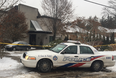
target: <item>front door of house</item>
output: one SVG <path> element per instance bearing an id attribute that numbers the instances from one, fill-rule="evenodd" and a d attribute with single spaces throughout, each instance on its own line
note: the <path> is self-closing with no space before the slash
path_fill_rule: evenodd
<path id="1" fill-rule="evenodd" d="M 36 34 L 30 34 L 29 39 L 29 44 L 34 45 L 36 45 Z"/>

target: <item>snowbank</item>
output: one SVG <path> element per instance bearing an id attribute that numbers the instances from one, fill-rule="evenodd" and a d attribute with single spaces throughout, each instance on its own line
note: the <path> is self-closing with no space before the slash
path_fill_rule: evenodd
<path id="1" fill-rule="evenodd" d="M 114 72 L 116 72 L 116 62 L 115 65 L 111 67 L 107 67 L 106 69 L 108 69 Z"/>
<path id="2" fill-rule="evenodd" d="M 11 77 L 7 77 L 10 78 L 40 78 L 40 74 L 33 72 L 28 72 L 30 73 L 19 75 Z"/>
<path id="3" fill-rule="evenodd" d="M 98 51 L 101 53 L 110 54 L 116 56 L 116 51 Z"/>
<path id="4" fill-rule="evenodd" d="M 0 70 L 5 70 L 14 69 L 18 67 L 19 63 L 16 61 L 10 58 L 4 57 L 1 59 L 0 60 Z"/>

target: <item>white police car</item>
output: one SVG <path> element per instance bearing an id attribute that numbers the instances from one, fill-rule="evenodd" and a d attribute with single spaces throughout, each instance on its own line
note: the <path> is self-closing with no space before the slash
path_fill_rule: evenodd
<path id="1" fill-rule="evenodd" d="M 52 48 L 48 50 L 37 50 L 25 52 L 26 53 L 22 54 L 21 59 L 22 64 L 27 67 L 36 68 L 40 71 L 42 72 L 46 72 L 50 71 L 53 67 L 88 67 L 92 69 L 92 70 L 97 72 L 98 71 L 99 71 L 104 67 L 114 66 L 115 62 L 114 57 L 111 55 L 102 54 L 98 52 L 95 48 L 89 45 L 83 44 L 81 44 L 76 41 L 69 41 L 65 43 L 61 43 Z"/>

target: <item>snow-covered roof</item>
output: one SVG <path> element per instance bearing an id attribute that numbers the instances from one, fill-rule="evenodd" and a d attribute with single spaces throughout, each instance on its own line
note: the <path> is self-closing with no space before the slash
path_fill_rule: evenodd
<path id="1" fill-rule="evenodd" d="M 78 32 L 83 33 L 87 33 L 87 30 L 85 30 L 76 25 L 72 26 L 73 25 L 66 25 L 64 28 L 65 31 L 68 32 L 73 33 Z"/>
<path id="2" fill-rule="evenodd" d="M 80 26 L 74 25 L 75 26 L 69 25 L 65 25 L 64 29 L 66 32 L 73 33 L 77 32 L 84 33 L 88 33 L 86 32 L 90 33 L 90 32 L 84 29 L 79 27 Z M 116 29 L 110 29 L 100 26 L 98 26 L 98 30 L 100 30 L 102 32 L 108 33 L 112 33 L 112 32 L 116 33 Z"/>
<path id="3" fill-rule="evenodd" d="M 98 26 L 98 29 L 102 32 L 110 33 L 115 32 L 116 34 L 116 29 L 110 29 L 100 26 Z"/>

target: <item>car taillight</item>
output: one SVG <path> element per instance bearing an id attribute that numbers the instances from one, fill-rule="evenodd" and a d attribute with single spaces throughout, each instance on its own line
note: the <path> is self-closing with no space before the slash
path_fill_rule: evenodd
<path id="1" fill-rule="evenodd" d="M 112 60 L 114 60 L 114 56 L 112 56 Z"/>

